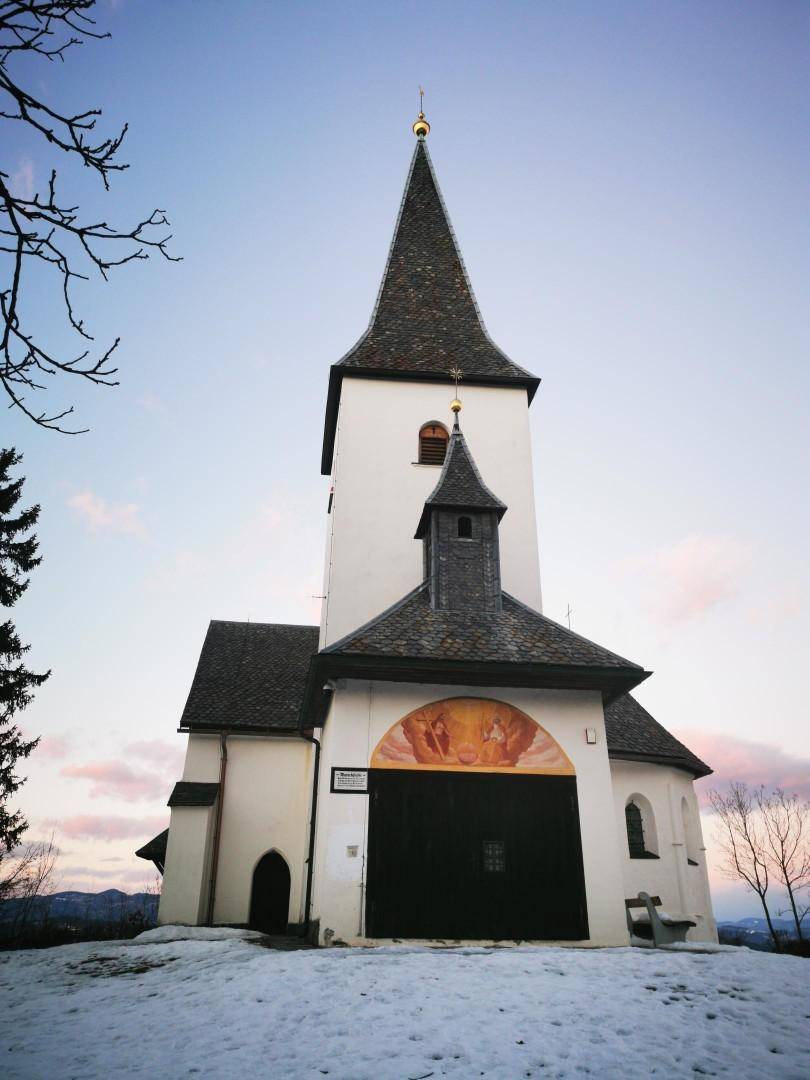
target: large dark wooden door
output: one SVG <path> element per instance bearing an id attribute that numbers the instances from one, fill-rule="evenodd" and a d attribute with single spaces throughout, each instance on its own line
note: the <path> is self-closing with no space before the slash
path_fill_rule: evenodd
<path id="1" fill-rule="evenodd" d="M 589 937 L 575 776 L 532 776 L 375 769 L 369 771 L 370 806 L 366 903 L 366 934 L 372 937 L 520 940 L 583 940 Z"/>

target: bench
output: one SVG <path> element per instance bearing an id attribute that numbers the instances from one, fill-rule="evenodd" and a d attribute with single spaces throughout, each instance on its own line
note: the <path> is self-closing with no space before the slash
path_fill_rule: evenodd
<path id="1" fill-rule="evenodd" d="M 662 902 L 660 896 L 650 897 L 646 892 L 640 892 L 637 898 L 625 899 L 627 923 L 631 935 L 648 940 L 652 940 L 656 946 L 685 941 L 688 930 L 697 925 L 692 919 L 677 919 L 663 913 L 659 914 L 656 908 L 661 906 Z M 635 908 L 646 908 L 647 915 L 635 920 L 630 910 Z"/>

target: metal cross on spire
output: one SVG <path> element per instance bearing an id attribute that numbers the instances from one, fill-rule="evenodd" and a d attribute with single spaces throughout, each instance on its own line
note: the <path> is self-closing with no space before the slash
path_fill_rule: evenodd
<path id="1" fill-rule="evenodd" d="M 450 369 L 449 373 L 454 380 L 455 384 L 455 395 L 454 399 L 451 403 L 450 407 L 455 415 L 454 430 L 459 429 L 458 416 L 459 412 L 462 408 L 462 404 L 458 396 L 458 383 L 463 377 L 461 369 L 457 366 Z"/>
<path id="2" fill-rule="evenodd" d="M 430 125 L 425 118 L 423 108 L 424 89 L 420 84 L 419 88 L 420 104 L 420 108 L 417 120 L 412 126 L 412 129 L 417 138 L 424 139 L 430 131 Z"/>

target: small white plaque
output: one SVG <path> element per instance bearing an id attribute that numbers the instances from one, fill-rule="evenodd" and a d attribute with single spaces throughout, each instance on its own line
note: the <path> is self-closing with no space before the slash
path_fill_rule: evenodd
<path id="1" fill-rule="evenodd" d="M 343 793 L 366 794 L 368 790 L 368 768 L 348 768 L 332 767 L 330 793 Z"/>

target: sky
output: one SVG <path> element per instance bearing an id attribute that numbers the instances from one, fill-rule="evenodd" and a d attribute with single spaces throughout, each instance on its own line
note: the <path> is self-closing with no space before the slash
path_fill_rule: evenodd
<path id="1" fill-rule="evenodd" d="M 46 399 L 52 407 L 75 403 L 77 424 L 90 433 L 71 437 L 40 430 L 15 411 L 2 413 L 0 435 L 25 454 L 26 498 L 43 506 L 38 531 L 43 559 L 14 615 L 34 667 L 53 673 L 21 720 L 26 731 L 43 736 L 20 795 L 34 839 L 56 833 L 62 887 L 140 889 L 151 873 L 131 852 L 167 824 L 166 798 L 180 772 L 185 739 L 176 730 L 209 618 L 317 622 L 328 487 L 319 465 L 328 370 L 366 329 L 411 159 L 418 84 L 424 85 L 431 155 L 487 328 L 506 354 L 544 380 L 530 410 L 545 613 L 561 622 L 570 604 L 573 629 L 656 672 L 636 693 L 654 716 L 715 767 L 700 792 L 735 778 L 810 793 L 807 692 L 810 367 L 808 363 L 810 7 L 796 2 L 344 3 L 103 0 L 97 14 L 112 40 L 86 44 L 60 64 L 25 65 L 33 89 L 75 110 L 101 105 L 104 133 L 129 123 L 123 159 L 131 164 L 106 195 L 92 176 L 64 167 L 64 192 L 110 222 L 134 222 L 158 206 L 169 214 L 178 262 L 141 261 L 76 287 L 75 300 L 100 346 L 119 336 L 120 387 L 108 389 L 55 381 Z M 20 190 L 37 190 L 54 162 L 40 138 L 6 122 L 1 157 Z M 32 276 L 26 301 L 53 346 L 73 351 L 50 284 Z M 725 883 L 712 867 L 716 911 L 723 918 L 757 913 L 753 899 Z"/>

